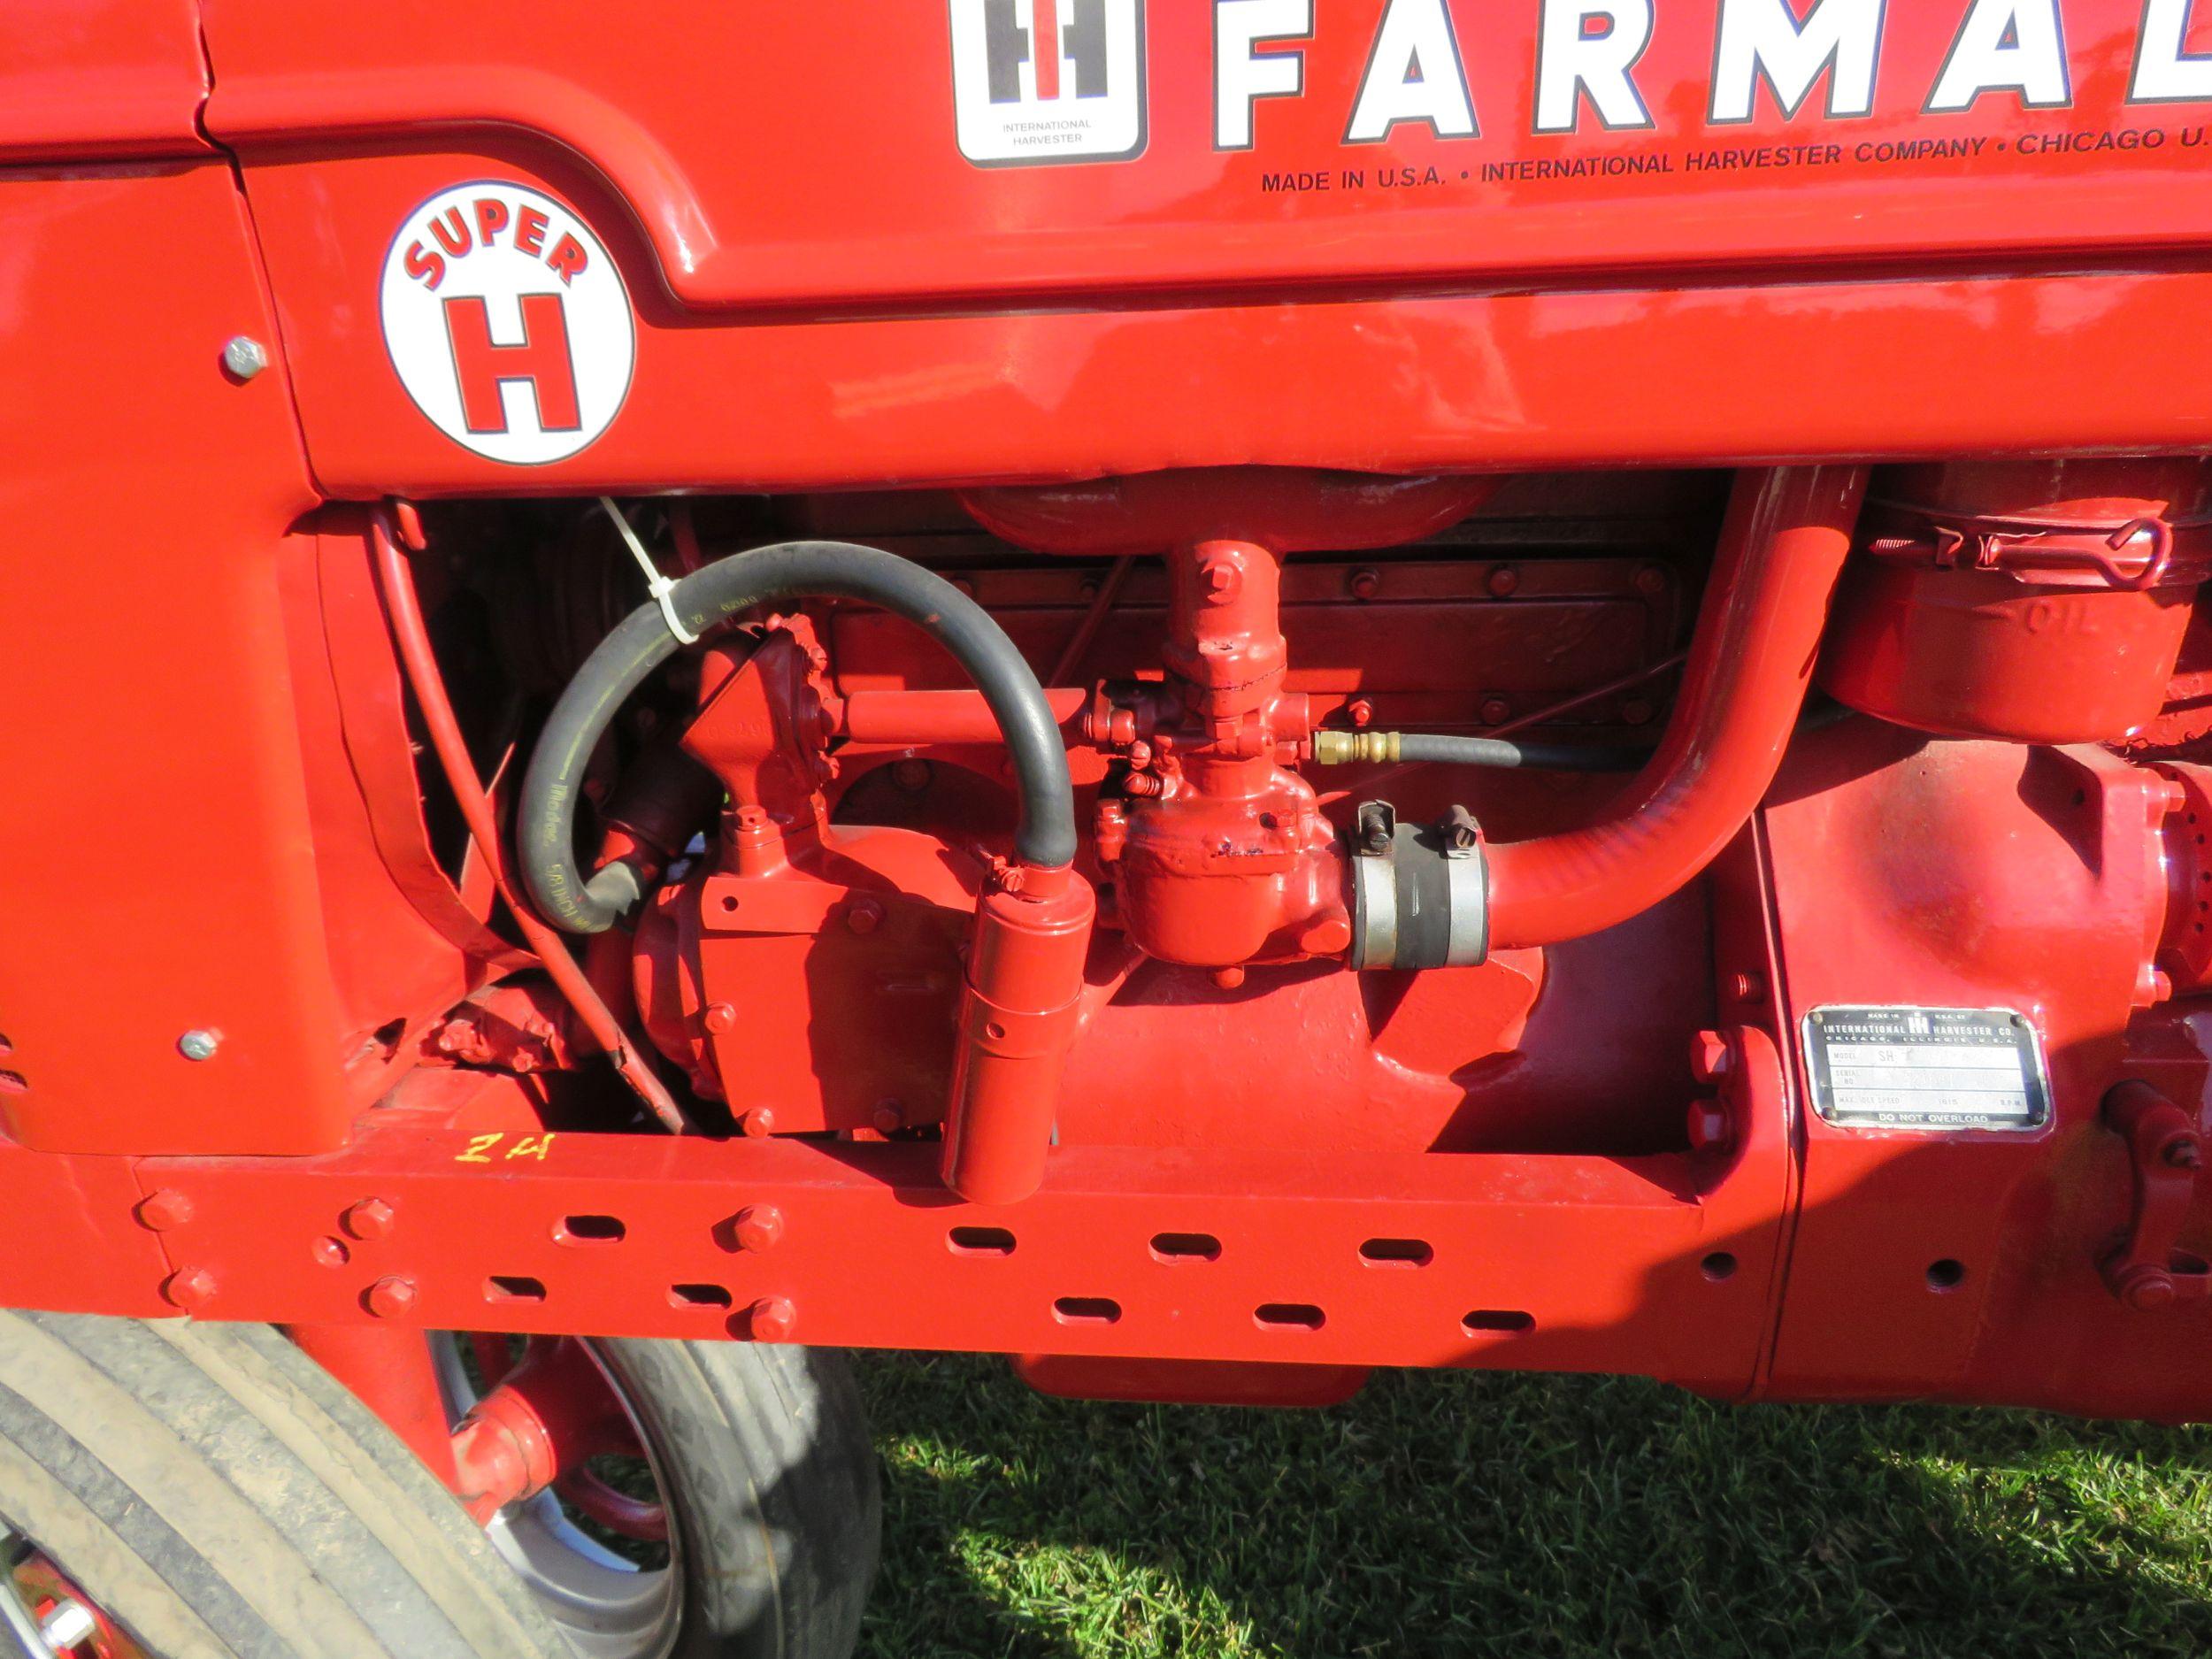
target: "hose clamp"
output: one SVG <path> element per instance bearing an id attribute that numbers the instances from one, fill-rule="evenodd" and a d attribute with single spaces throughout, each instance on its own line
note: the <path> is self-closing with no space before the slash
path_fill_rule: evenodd
<path id="1" fill-rule="evenodd" d="M 1489 954 L 1487 865 L 1478 823 L 1464 807 L 1455 807 L 1435 826 L 1401 823 L 1389 802 L 1361 803 L 1351 833 L 1353 919 L 1350 965 L 1359 970 L 1417 969 L 1480 964 Z"/>

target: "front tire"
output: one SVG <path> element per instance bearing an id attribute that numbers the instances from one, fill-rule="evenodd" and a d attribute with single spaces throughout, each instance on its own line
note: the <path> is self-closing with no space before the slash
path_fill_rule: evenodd
<path id="1" fill-rule="evenodd" d="M 272 1328 L 0 1311 L 0 1521 L 33 1543 L 145 1651 L 173 1659 L 566 1659 L 562 1636 L 449 1494 L 365 1407 Z"/>
<path id="2" fill-rule="evenodd" d="M 881 1509 L 877 1466 L 861 1398 L 843 1355 L 784 1345 L 655 1340 L 587 1340 L 580 1343 L 627 1426 L 630 1451 L 563 1470 L 553 1488 L 503 1508 L 487 1526 L 493 1544 L 569 1640 L 579 1659 L 846 1659 L 853 1651 L 878 1555 Z M 550 1355 L 532 1350 L 571 1339 L 531 1338 L 513 1371 L 518 1338 L 442 1338 L 436 1356 L 455 1420 L 467 1413 L 485 1380 L 524 1376 Z M 611 1514 L 608 1502 L 641 1507 Z"/>
<path id="3" fill-rule="evenodd" d="M 878 1468 L 858 1389 L 841 1353 L 775 1344 L 618 1340 L 592 1345 L 644 1431 L 684 1544 L 684 1615 L 675 1659 L 845 1659 L 854 1649 L 879 1554 L 881 1512 Z"/>

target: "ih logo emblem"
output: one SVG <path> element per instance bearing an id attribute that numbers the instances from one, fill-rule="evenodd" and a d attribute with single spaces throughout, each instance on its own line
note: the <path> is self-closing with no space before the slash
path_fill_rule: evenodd
<path id="1" fill-rule="evenodd" d="M 634 326 L 626 288 L 603 246 L 577 215 L 541 192 L 513 184 L 486 182 L 457 186 L 426 201 L 409 216 L 388 252 L 381 280 L 380 316 L 388 354 L 403 384 L 418 408 L 447 436 L 487 458 L 514 465 L 543 465 L 579 453 L 608 428 L 626 400 L 634 360 Z"/>
<path id="2" fill-rule="evenodd" d="M 1146 133 L 1143 0 L 949 0 L 957 141 L 963 156 L 980 166 L 1130 159 L 1143 151 Z"/>

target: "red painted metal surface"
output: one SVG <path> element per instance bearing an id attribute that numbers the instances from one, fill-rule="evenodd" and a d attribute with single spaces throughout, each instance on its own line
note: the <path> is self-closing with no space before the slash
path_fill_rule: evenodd
<path id="1" fill-rule="evenodd" d="M 0 1092 L 0 1130 L 26 1145 L 81 1152 L 315 1152 L 342 1140 L 342 1036 L 315 864 L 279 575 L 316 549 L 291 527 L 315 503 L 281 366 L 242 384 L 223 367 L 227 339 L 276 339 L 233 175 L 219 164 L 12 179 L 4 211 L 16 282 L 0 322 L 0 507 L 30 534 L 0 565 L 0 772 L 12 781 L 0 826 L 9 945 L 0 955 L 0 1021 L 22 1089 Z M 193 1030 L 216 1034 L 211 1058 L 186 1058 L 180 1040 Z M 98 249 L 161 247 L 161 260 L 99 257 Z"/>
<path id="2" fill-rule="evenodd" d="M 2004 1398 L 2095 1414 L 2188 1417 L 2201 1411 L 2185 1356 L 2200 1326 L 2125 1308 L 2106 1287 L 2099 1265 L 2125 1234 L 2132 1211 L 2126 1148 L 2100 1111 L 2112 1084 L 2133 1077 L 2193 1102 L 2202 1099 L 2205 1067 L 2193 1006 L 2170 1002 L 2150 962 L 2167 907 L 2162 835 L 2180 832 L 2167 780 L 2095 750 L 1933 741 L 1891 728 L 1847 724 L 1787 770 L 1764 814 L 1782 956 L 1775 984 L 1793 1023 L 1815 1007 L 1881 999 L 1925 1006 L 2007 1006 L 2028 1010 L 2043 1028 L 2052 1079 L 2054 1122 L 2037 1135 L 1933 1137 L 1839 1127 L 1803 1113 L 1803 1191 L 1775 1362 L 1776 1390 L 1818 1396 Z M 1998 848 L 2010 878 L 1993 884 L 1974 874 Z M 2181 1242 L 2201 1250 L 2203 1220 L 2194 1219 Z"/>
<path id="3" fill-rule="evenodd" d="M 1786 121 L 1761 97 L 1748 126 L 1710 124 L 1714 6 L 1670 7 L 1637 69 L 1650 130 L 1532 134 L 1529 19 L 1481 27 L 1481 137 L 1447 141 L 1407 122 L 1379 144 L 1345 146 L 1348 92 L 1371 60 L 1372 2 L 1325 16 L 1304 59 L 1306 96 L 1260 100 L 1252 149 L 1217 150 L 1210 138 L 1217 56 L 1199 6 L 1150 19 L 1148 147 L 1134 161 L 1057 168 L 975 166 L 958 154 L 942 14 L 925 7 L 836 35 L 825 15 L 707 19 L 675 7 L 634 8 L 628 52 L 603 52 L 595 23 L 570 10 L 483 8 L 412 31 L 379 10 L 226 4 L 210 20 L 210 130 L 238 149 L 267 243 L 319 476 L 338 494 L 699 484 L 801 487 L 867 480 L 1074 478 L 1250 461 L 1397 472 L 1747 457 L 1886 456 L 2204 444 L 2212 426 L 2182 388 L 2204 376 L 2196 340 L 2164 320 L 2202 308 L 2201 276 L 2162 265 L 2192 238 L 2192 105 L 2126 104 L 2142 17 L 2124 0 L 2074 8 L 2064 48 L 2075 74 L 2069 107 L 2046 110 L 1993 91 L 1961 114 L 1916 114 L 1955 19 L 1888 15 L 1872 114 L 1832 119 L 1817 102 Z M 572 202 L 607 242 L 639 309 L 636 374 L 620 419 L 581 454 L 518 474 L 448 442 L 406 401 L 373 327 L 354 325 L 396 227 L 416 204 L 460 180 L 511 178 Z M 1360 172 L 1361 188 L 1270 190 L 1268 174 L 1340 179 Z M 1705 165 L 1834 143 L 1832 162 Z M 834 119 L 809 104 L 802 64 L 835 81 Z M 1668 173 L 1606 170 L 1635 158 L 1664 159 Z M 775 387 L 772 400 L 729 398 L 729 386 Z M 2098 139 L 2158 130 L 2155 149 Z M 1440 161 L 1440 182 L 1394 188 Z M 863 42 L 818 63 L 825 38 Z M 1076 304 L 1018 305 L 1045 288 Z"/>
<path id="4" fill-rule="evenodd" d="M 2151 467 L 2087 461 L 1903 469 L 1884 480 L 1870 551 L 1839 594 L 1834 634 L 1824 665 L 1823 685 L 1853 707 L 1939 734 L 2044 743 L 2118 741 L 2149 726 L 2164 705 L 2197 590 L 2212 559 L 2204 515 L 2208 480 L 2203 462 L 2185 457 Z M 2152 495 L 2115 495 L 2105 485 L 2109 478 Z"/>
<path id="5" fill-rule="evenodd" d="M 1896 8 L 1879 20 L 1878 73 L 1863 118 L 1847 88 L 1818 91 L 1793 120 L 1760 91 L 1745 122 L 1716 105 L 1717 4 L 1661 6 L 1620 110 L 1571 110 L 1572 131 L 1540 130 L 1539 17 L 1579 30 L 1573 7 L 1453 8 L 1475 133 L 1457 138 L 1410 120 L 1374 142 L 1348 142 L 1363 76 L 1406 65 L 1374 59 L 1381 2 L 1272 9 L 1273 26 L 1248 52 L 1235 7 L 1155 4 L 1142 10 L 1147 105 L 1142 152 L 1127 161 L 1055 167 L 979 165 L 961 154 L 944 7 L 881 9 L 852 0 L 767 17 L 653 4 L 631 9 L 622 51 L 611 51 L 590 7 L 485 5 L 459 19 L 424 0 L 397 8 L 228 0 L 209 16 L 210 132 L 257 163 L 294 158 L 303 145 L 447 145 L 496 130 L 530 157 L 572 150 L 634 210 L 670 293 L 694 311 L 1055 294 L 1512 277 L 1671 273 L 2084 250 L 2101 257 L 2190 246 L 2212 230 L 2202 204 L 2173 186 L 2192 109 L 2128 102 L 2143 12 L 2131 0 L 2073 5 L 2066 19 L 2067 108 L 2033 109 L 2017 91 L 1992 91 L 1957 113 L 1925 111 L 1959 28 L 1956 9 Z M 2094 145 L 2101 131 L 2158 128 L 2167 136 L 2152 150 Z M 1249 56 L 1274 65 L 1271 96 L 1241 99 Z M 1596 155 L 1636 159 L 1645 166 L 1567 170 Z M 1899 146 L 1952 140 L 1948 154 Z"/>
<path id="6" fill-rule="evenodd" d="M 350 1389 L 396 1432 L 434 1473 L 458 1490 L 452 1428 L 427 1341 L 421 1332 L 369 1324 L 293 1325 L 288 1333 L 299 1348 Z M 383 1237 L 394 1217 L 389 1207 L 373 1200 L 351 1207 L 334 1236 L 340 1248 Z"/>
<path id="7" fill-rule="evenodd" d="M 752 1336 L 758 1307 L 787 1301 L 790 1339 L 821 1343 L 1352 1364 L 1501 1363 L 1543 1368 L 1640 1370 L 1727 1394 L 1747 1388 L 1768 1322 L 1786 1148 L 1779 1113 L 1770 1113 L 1728 1156 L 1440 1156 L 1062 1147 L 1038 1194 L 1014 1209 L 967 1207 L 946 1194 L 931 1146 L 872 1146 L 461 1130 L 387 1110 L 365 1120 L 353 1148 L 331 1159 L 148 1163 L 143 1177 L 188 1199 L 193 1218 L 163 1237 L 173 1259 L 211 1281 L 197 1316 L 341 1324 L 373 1316 L 413 1329 L 501 1328 L 551 1333 Z M 351 1241 L 341 1262 L 314 1249 L 365 1197 L 389 1204 L 395 1223 L 382 1239 Z M 623 1230 L 613 1240 L 565 1225 L 572 1216 L 614 1217 Z M 1718 1281 L 1701 1264 L 1719 1248 L 1741 1264 Z M 780 1213 L 772 1239 L 744 1225 L 765 1205 Z M 854 1241 L 871 1240 L 870 1272 L 853 1272 Z M 403 1306 L 377 1286 L 411 1284 Z"/>
<path id="8" fill-rule="evenodd" d="M 333 305 L 373 293 L 386 241 L 412 206 L 459 177 L 509 176 L 588 201 L 588 180 L 552 162 L 482 141 L 454 154 L 248 168 L 248 188 L 265 231 L 317 475 L 335 495 L 370 497 L 401 480 L 419 495 L 655 488 L 687 482 L 748 488 L 840 487 L 856 480 L 1054 479 L 1247 461 L 1406 472 L 1573 465 L 1669 465 L 1753 457 L 1892 457 L 2104 447 L 2178 449 L 2212 444 L 2212 417 L 2182 388 L 2212 374 L 2212 347 L 2170 322 L 2206 307 L 2212 280 L 2191 273 L 1906 279 L 1870 284 L 1739 283 L 1306 303 L 1248 293 L 1223 304 L 827 322 L 774 319 L 689 327 L 641 280 L 637 378 L 620 420 L 579 456 L 520 474 L 483 461 L 442 438 L 408 403 L 372 329 L 330 331 Z M 629 270 L 643 258 L 611 203 L 594 220 Z M 1420 392 L 1379 407 L 1337 388 L 1404 380 Z M 787 388 L 772 411 L 726 392 L 743 384 Z"/>
<path id="9" fill-rule="evenodd" d="M 0 1302 L 285 1323 L 435 1462 L 452 1459 L 421 1333 L 512 1330 L 541 1340 L 465 1429 L 455 1478 L 481 1509 L 543 1486 L 614 1433 L 572 1336 L 693 1337 L 995 1351 L 1064 1392 L 1319 1402 L 1394 1363 L 1637 1371 L 1725 1397 L 1931 1396 L 2159 1417 L 2212 1417 L 2199 1357 L 2212 1229 L 2199 1203 L 2212 907 L 2197 588 L 2206 381 L 2212 18 L 2078 0 L 2056 39 L 1973 40 L 1955 15 L 1873 7 L 1879 64 L 1839 49 L 1786 114 L 1713 0 L 1666 7 L 1632 65 L 1555 4 L 1445 25 L 1414 80 L 1376 0 L 1250 40 L 1248 6 L 1103 5 L 1143 38 L 1024 63 L 1010 103 L 1118 111 L 1092 157 L 1046 167 L 975 101 L 965 6 L 631 9 L 617 49 L 585 8 L 130 4 L 0 21 L 0 224 L 13 279 L 0 314 L 0 502 L 26 534 L 0 567 Z M 588 843 L 640 869 L 649 901 L 574 960 L 507 879 L 503 816 L 544 703 L 645 588 L 589 495 L 672 495 L 634 515 L 672 570 L 761 541 L 839 530 L 920 558 L 972 591 L 1047 684 L 1089 832 L 1072 871 L 1007 865 L 1008 762 L 980 702 L 924 634 L 848 603 L 753 619 L 640 689 L 588 774 Z M 1804 1022 L 1858 1007 L 2004 1010 L 2041 1033 L 2050 1117 L 2020 1133 L 1852 1125 L 1820 1115 Z M 1340 832 L 1375 797 L 1414 820 L 1466 804 L 1488 836 L 1489 960 L 1424 973 L 1351 973 Z M 446 431 L 408 385 L 380 286 L 419 207 L 484 180 L 470 267 L 525 247 L 524 190 L 574 216 L 506 314 L 472 292 L 442 298 L 457 408 Z M 1321 728 L 1659 742 L 1641 780 L 1398 766 L 1318 791 L 1305 769 Z M 533 408 L 542 432 L 604 430 L 524 466 L 469 443 Z M 616 268 L 618 376 L 561 293 Z M 1792 735 L 1815 664 L 1846 703 L 1964 742 L 1857 718 Z M 599 1050 L 666 1123 L 715 1134 L 648 1135 Z M 1978 51 L 2022 81 L 1958 89 Z"/>
<path id="10" fill-rule="evenodd" d="M 200 131 L 199 119 L 208 84 L 200 33 L 199 7 L 191 0 L 18 0 L 0 13 L 0 166 L 159 157 L 208 157 L 212 148 Z"/>

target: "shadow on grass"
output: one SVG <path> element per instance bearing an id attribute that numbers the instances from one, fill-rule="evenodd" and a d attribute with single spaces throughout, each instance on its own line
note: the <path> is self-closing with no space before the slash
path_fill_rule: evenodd
<path id="1" fill-rule="evenodd" d="M 1910 1408 L 1720 1407 L 1640 1379 L 1540 1378 L 1496 1373 L 1380 1373 L 1350 1405 L 1317 1413 L 1101 1405 L 1044 1400 L 988 1359 L 858 1356 L 887 1471 L 885 1557 L 863 1651 L 886 1659 L 944 1655 L 2200 1655 L 2212 1652 L 2212 1532 L 2203 1432 L 2084 1423 L 2030 1413 Z"/>

